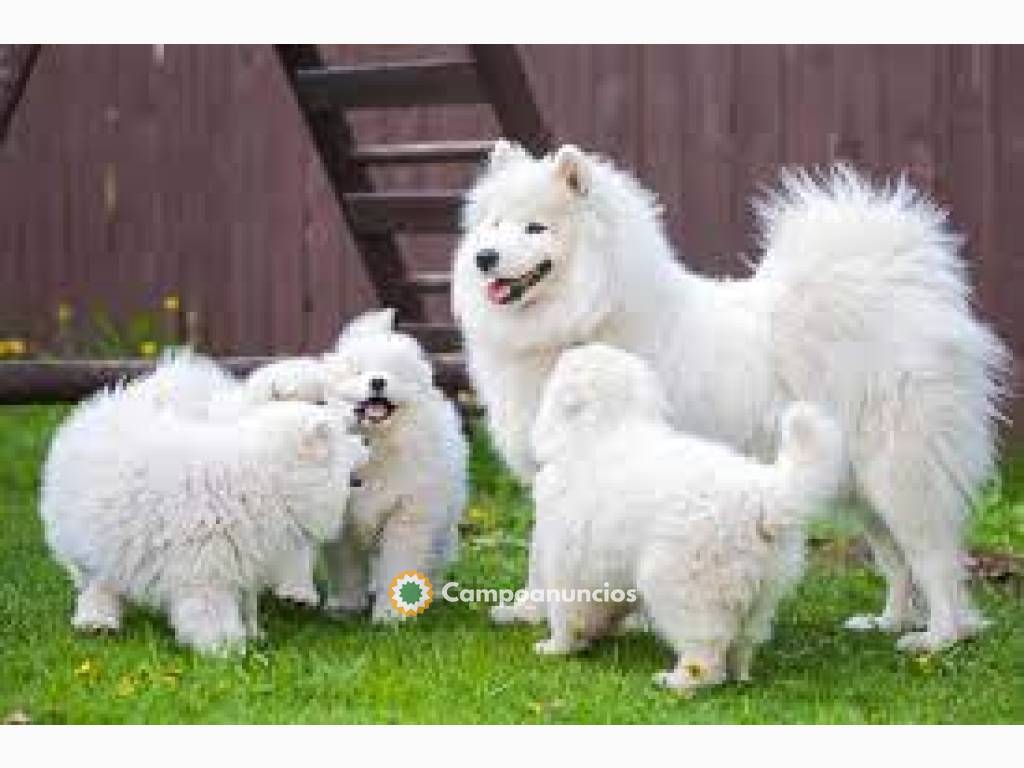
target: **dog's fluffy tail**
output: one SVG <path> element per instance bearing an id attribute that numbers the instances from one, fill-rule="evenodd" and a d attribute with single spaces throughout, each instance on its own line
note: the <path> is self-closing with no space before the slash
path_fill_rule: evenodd
<path id="1" fill-rule="evenodd" d="M 779 485 L 779 503 L 773 505 L 761 522 L 769 530 L 794 525 L 800 525 L 838 495 L 847 473 L 847 465 L 841 429 L 835 420 L 821 408 L 806 402 L 798 402 L 789 406 L 783 414 L 778 455 L 774 468 Z"/>

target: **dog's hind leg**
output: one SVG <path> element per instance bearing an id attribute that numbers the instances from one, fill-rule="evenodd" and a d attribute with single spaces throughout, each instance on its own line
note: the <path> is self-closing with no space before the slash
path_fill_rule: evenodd
<path id="1" fill-rule="evenodd" d="M 242 596 L 240 606 L 243 620 L 245 625 L 247 636 L 251 639 L 259 639 L 263 636 L 258 625 L 258 593 L 256 589 L 251 589 L 244 592 Z"/>
<path id="2" fill-rule="evenodd" d="M 203 653 L 223 654 L 244 649 L 248 633 L 239 604 L 239 596 L 226 589 L 196 588 L 171 596 L 169 607 L 170 620 L 179 642 Z"/>
<path id="3" fill-rule="evenodd" d="M 87 582 L 83 577 L 84 586 L 77 597 L 75 614 L 72 619 L 72 624 L 76 629 L 84 631 L 116 631 L 120 629 L 122 613 L 122 601 L 120 595 L 102 580 L 96 579 Z"/>
<path id="4" fill-rule="evenodd" d="M 927 604 L 928 621 L 926 630 L 903 635 L 897 647 L 909 651 L 942 649 L 979 630 L 984 624 L 972 610 L 964 584 L 961 543 L 961 521 L 965 501 L 939 466 L 928 455 L 922 455 L 923 447 L 905 434 L 896 433 L 888 449 L 876 455 L 870 463 L 860 468 L 859 484 L 888 529 L 909 567 L 912 578 Z M 897 585 L 897 595 L 903 586 Z"/>
<path id="5" fill-rule="evenodd" d="M 325 545 L 324 554 L 328 579 L 327 593 L 324 607 L 327 611 L 335 613 L 361 613 L 369 608 L 369 566 L 367 553 L 360 545 L 352 526 L 345 526 L 340 540 Z"/>
<path id="6" fill-rule="evenodd" d="M 273 593 L 276 597 L 291 602 L 316 607 L 319 603 L 319 596 L 312 578 L 316 551 L 314 546 L 304 544 L 296 547 L 294 551 L 288 552 L 278 565 Z"/>
<path id="7" fill-rule="evenodd" d="M 865 536 L 871 548 L 875 564 L 887 581 L 887 593 L 885 606 L 881 615 L 865 614 L 851 616 L 844 623 L 845 628 L 856 631 L 879 630 L 885 632 L 897 633 L 923 625 L 923 616 L 918 615 L 913 599 L 914 589 L 910 569 L 897 543 L 884 521 L 865 504 L 858 511 L 863 527 Z"/>

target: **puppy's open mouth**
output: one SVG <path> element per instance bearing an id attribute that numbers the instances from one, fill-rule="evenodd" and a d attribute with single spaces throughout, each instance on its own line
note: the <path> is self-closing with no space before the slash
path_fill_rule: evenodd
<path id="1" fill-rule="evenodd" d="M 395 403 L 382 396 L 373 396 L 359 402 L 355 409 L 356 416 L 360 424 L 379 424 L 385 422 L 392 416 L 396 409 Z"/>
<path id="2" fill-rule="evenodd" d="M 553 263 L 548 259 L 544 259 L 536 267 L 520 276 L 513 278 L 498 278 L 490 281 L 487 285 L 487 297 L 493 304 L 505 305 L 518 301 L 532 288 L 550 273 Z"/>

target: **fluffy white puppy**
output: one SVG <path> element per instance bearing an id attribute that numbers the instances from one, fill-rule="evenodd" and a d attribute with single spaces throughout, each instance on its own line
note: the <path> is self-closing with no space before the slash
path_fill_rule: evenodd
<path id="1" fill-rule="evenodd" d="M 73 625 L 82 629 L 119 629 L 124 599 L 166 611 L 179 641 L 204 653 L 236 649 L 257 634 L 257 593 L 268 584 L 285 552 L 339 535 L 349 491 L 350 473 L 368 458 L 360 439 L 347 433 L 347 419 L 338 411 L 301 403 L 274 403 L 256 407 L 234 420 L 222 422 L 185 418 L 170 408 L 154 408 L 148 387 L 127 386 L 99 393 L 79 406 L 57 432 L 43 470 L 41 513 L 49 546 L 71 575 L 78 591 Z"/>
<path id="2" fill-rule="evenodd" d="M 187 418 L 226 422 L 238 419 L 258 406 L 274 401 L 297 401 L 325 405 L 327 398 L 327 372 L 319 358 L 309 357 L 286 358 L 261 366 L 242 379 L 237 379 L 211 359 L 186 349 L 177 349 L 165 354 L 152 374 L 134 382 L 132 388 L 136 396 L 149 398 L 155 407 L 165 408 Z M 302 605 L 317 606 L 321 601 L 312 576 L 317 548 L 310 546 L 290 549 L 282 553 L 276 576 L 272 581 L 273 592 L 279 598 Z"/>
<path id="3" fill-rule="evenodd" d="M 464 234 L 454 265 L 453 308 L 464 332 L 471 375 L 484 403 L 497 446 L 516 473 L 528 482 L 537 467 L 528 440 L 543 385 L 561 350 L 577 342 L 604 341 L 642 356 L 653 366 L 666 387 L 674 426 L 761 456 L 774 444 L 778 412 L 789 402 L 803 400 L 824 403 L 840 422 L 852 462 L 852 485 L 877 562 L 889 581 L 886 608 L 879 616 L 854 616 L 848 626 L 900 631 L 916 626 L 915 585 L 928 610 L 927 631 L 904 635 L 900 648 L 935 650 L 977 630 L 983 623 L 969 605 L 961 568 L 962 522 L 971 497 L 993 468 L 998 399 L 1007 362 L 1005 346 L 972 314 L 960 239 L 949 230 L 945 215 L 903 182 L 879 189 L 843 167 L 818 180 L 801 173 L 784 176 L 781 190 L 761 204 L 764 256 L 750 279 L 719 281 L 691 273 L 673 257 L 653 196 L 628 175 L 570 145 L 541 160 L 506 142 L 497 142 L 484 175 L 469 194 L 464 213 Z"/>
<path id="4" fill-rule="evenodd" d="M 386 592 L 393 579 L 404 571 L 417 571 L 434 581 L 457 552 L 459 522 L 466 500 L 467 448 L 456 409 L 434 385 L 431 365 L 417 340 L 394 330 L 394 310 L 369 312 L 352 321 L 340 337 L 335 351 L 323 357 L 331 377 L 331 396 L 354 402 L 361 431 L 369 441 L 371 460 L 360 472 L 361 487 L 352 495 L 347 522 L 339 542 L 325 547 L 329 581 L 327 608 L 336 611 L 362 611 L 367 607 L 371 583 L 375 593 L 372 615 L 376 622 L 396 618 Z"/>
<path id="5" fill-rule="evenodd" d="M 746 681 L 755 648 L 769 638 L 776 604 L 800 575 L 804 557 L 803 521 L 838 491 L 845 467 L 840 430 L 820 409 L 805 403 L 792 404 L 784 412 L 778 458 L 770 465 L 757 463 L 722 445 L 672 431 L 667 421 L 668 405 L 654 371 L 637 356 L 597 343 L 563 353 L 543 395 L 532 441 L 540 468 L 533 485 L 536 505 L 535 553 L 539 586 L 559 598 L 545 603 L 551 637 L 537 644 L 539 654 L 571 653 L 606 633 L 634 606 L 605 596 L 636 591 L 653 624 L 678 655 L 675 669 L 655 676 L 665 686 L 682 690 L 717 684 L 729 677 Z M 600 594 L 601 602 L 580 597 Z"/>

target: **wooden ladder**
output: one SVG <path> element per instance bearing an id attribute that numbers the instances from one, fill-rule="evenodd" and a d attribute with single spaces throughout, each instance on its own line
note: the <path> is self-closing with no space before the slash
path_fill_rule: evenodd
<path id="1" fill-rule="evenodd" d="M 18 106 L 38 56 L 41 46 L 26 44 L 2 44 L 0 48 L 0 146 L 3 143 L 12 118 Z"/>
<path id="2" fill-rule="evenodd" d="M 517 51 L 509 45 L 469 46 L 468 57 L 452 60 L 345 66 L 327 66 L 315 45 L 277 45 L 276 49 L 341 209 L 380 301 L 398 309 L 401 327 L 418 337 L 432 353 L 438 383 L 451 393 L 467 386 L 458 330 L 452 325 L 427 322 L 423 296 L 448 291 L 451 280 L 446 272 L 407 272 L 394 236 L 399 233 L 457 233 L 462 190 L 381 191 L 373 188 L 369 166 L 479 162 L 486 156 L 494 140 L 357 145 L 345 113 L 360 108 L 399 108 L 453 104 L 490 104 L 503 134 L 539 154 L 551 150 L 551 137 L 537 109 Z M 152 370 L 152 360 L 29 360 L 0 363 L 0 404 L 74 400 L 122 378 Z M 38 45 L 0 46 L 0 143 L 40 51 Z M 271 358 L 221 358 L 230 370 L 243 375 Z"/>
<path id="3" fill-rule="evenodd" d="M 327 65 L 315 45 L 278 45 L 276 49 L 354 241 L 381 303 L 398 309 L 399 327 L 417 337 L 436 358 L 440 383 L 451 391 L 466 385 L 458 329 L 450 323 L 428 322 L 424 300 L 426 293 L 448 293 L 451 283 L 449 272 L 408 272 L 395 237 L 398 233 L 458 233 L 463 190 L 435 189 L 393 191 L 375 189 L 368 169 L 372 166 L 481 162 L 489 152 L 494 139 L 357 145 L 346 113 L 367 108 L 403 108 L 464 104 L 490 104 L 502 134 L 538 154 L 550 151 L 552 139 L 533 98 L 529 83 L 514 45 L 473 45 L 466 58 L 336 66 Z"/>

